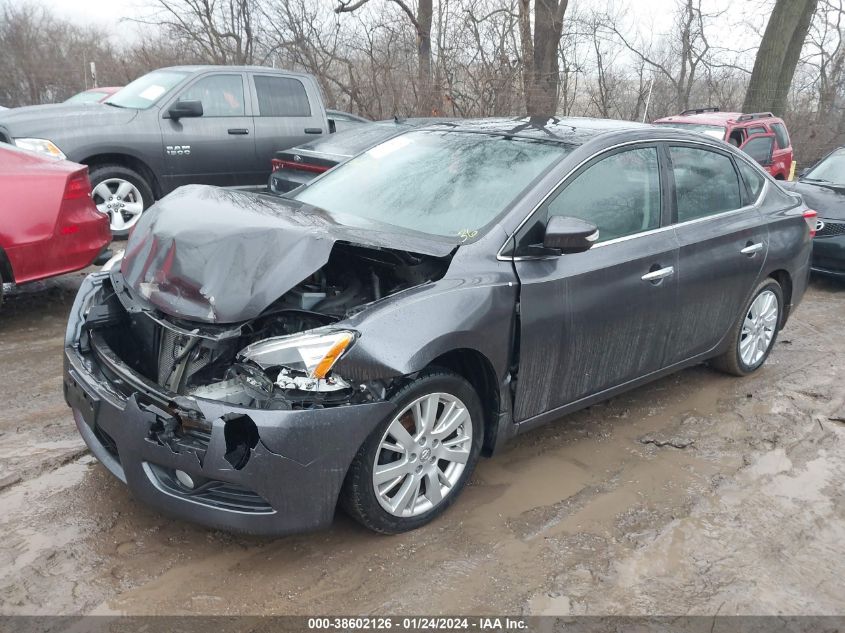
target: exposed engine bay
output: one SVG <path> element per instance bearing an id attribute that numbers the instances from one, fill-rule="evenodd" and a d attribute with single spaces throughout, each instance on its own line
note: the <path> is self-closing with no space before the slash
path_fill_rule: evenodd
<path id="1" fill-rule="evenodd" d="M 116 355 L 137 372 L 171 392 L 255 408 L 268 409 L 312 408 L 367 401 L 379 397 L 384 385 L 353 385 L 331 372 L 327 358 L 335 359 L 354 343 L 355 333 L 336 325 L 376 301 L 415 286 L 437 280 L 445 274 L 451 258 L 335 242 L 327 263 L 269 305 L 259 316 L 237 324 L 213 324 L 184 320 L 144 307 L 116 271 L 110 275 L 113 293 L 87 315 L 86 329 L 102 339 Z"/>

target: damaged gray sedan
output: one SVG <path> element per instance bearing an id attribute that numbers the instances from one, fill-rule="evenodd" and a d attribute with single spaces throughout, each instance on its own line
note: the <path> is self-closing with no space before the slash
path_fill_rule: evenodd
<path id="1" fill-rule="evenodd" d="M 653 379 L 706 360 L 738 376 L 761 367 L 807 283 L 813 213 L 737 150 L 693 133 L 628 123 L 582 119 L 503 119 L 433 125 L 381 143 L 282 199 L 200 186 L 183 187 L 154 205 L 139 221 L 120 263 L 85 279 L 70 315 L 65 346 L 64 391 L 78 428 L 94 455 L 141 500 L 173 515 L 224 529 L 277 535 L 327 526 L 339 505 L 372 530 L 391 534 L 425 525 L 455 501 L 482 454 L 492 454 L 514 435 Z"/>

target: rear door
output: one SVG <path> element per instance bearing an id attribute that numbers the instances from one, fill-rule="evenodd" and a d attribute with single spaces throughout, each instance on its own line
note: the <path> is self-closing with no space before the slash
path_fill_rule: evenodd
<path id="1" fill-rule="evenodd" d="M 653 144 L 626 148 L 599 156 L 569 179 L 537 211 L 517 237 L 515 265 L 520 282 L 520 346 L 515 419 L 521 421 L 580 400 L 661 369 L 663 365 L 666 334 L 674 318 L 678 250 L 674 232 L 662 210 L 666 207 L 666 182 L 659 171 L 659 148 Z M 599 229 L 599 241 L 587 252 L 554 256 L 541 254 L 542 235 L 549 217 L 555 215 L 578 217 L 595 223 Z"/>
<path id="2" fill-rule="evenodd" d="M 758 187 L 756 196 L 749 191 L 737 170 L 733 157 L 710 146 L 686 144 L 669 144 L 668 149 L 673 189 L 675 231 L 680 247 L 678 275 L 679 306 L 676 312 L 677 326 L 672 328 L 667 350 L 667 363 L 672 364 L 697 356 L 713 349 L 720 343 L 738 316 L 760 273 L 768 251 L 768 230 L 756 205 L 762 187 Z"/>
<path id="3" fill-rule="evenodd" d="M 312 82 L 300 77 L 257 73 L 250 73 L 251 84 L 256 106 L 254 114 L 256 149 L 259 166 L 258 178 L 265 181 L 271 172 L 271 161 L 277 151 L 284 150 L 313 140 L 320 135 L 328 133 L 327 122 L 321 100 Z"/>
<path id="4" fill-rule="evenodd" d="M 194 118 L 185 117 L 177 120 L 166 118 L 160 119 L 162 133 L 166 180 L 170 185 L 167 189 L 190 183 L 221 185 L 233 185 L 252 184 L 249 177 L 256 167 L 254 123 L 249 113 L 248 93 L 242 72 L 203 74 L 183 88 L 161 111 L 165 115 L 169 107 L 178 100 L 196 100 L 203 103 L 203 116 Z"/>
<path id="5" fill-rule="evenodd" d="M 773 165 L 773 160 L 776 140 L 774 134 L 764 132 L 749 136 L 745 142 L 739 147 L 754 160 L 770 172 Z"/>

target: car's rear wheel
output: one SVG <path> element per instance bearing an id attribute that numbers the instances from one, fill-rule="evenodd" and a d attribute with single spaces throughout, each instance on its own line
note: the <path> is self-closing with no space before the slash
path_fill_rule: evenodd
<path id="1" fill-rule="evenodd" d="M 125 237 L 140 218 L 144 210 L 153 203 L 152 189 L 145 179 L 133 169 L 118 164 L 108 164 L 93 167 L 90 172 L 93 200 L 98 210 L 109 216 L 111 230 L 114 237 Z"/>
<path id="2" fill-rule="evenodd" d="M 730 348 L 723 354 L 712 361 L 712 365 L 722 371 L 739 376 L 748 375 L 761 367 L 770 353 L 776 341 L 783 310 L 783 293 L 780 285 L 773 279 L 769 278 L 762 282 L 756 289 L 733 328 L 730 335 L 732 343 Z"/>
<path id="3" fill-rule="evenodd" d="M 374 531 L 390 534 L 411 530 L 430 522 L 452 503 L 466 483 L 478 461 L 483 435 L 482 409 L 478 396 L 470 384 L 457 374 L 442 369 L 432 369 L 424 372 L 393 396 L 397 411 L 379 425 L 358 451 L 347 476 L 340 503 L 353 518 Z"/>

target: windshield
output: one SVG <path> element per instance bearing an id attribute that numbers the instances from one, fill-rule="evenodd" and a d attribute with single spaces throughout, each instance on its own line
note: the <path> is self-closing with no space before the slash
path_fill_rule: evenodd
<path id="1" fill-rule="evenodd" d="M 85 91 L 75 95 L 66 100 L 65 103 L 92 103 L 97 102 L 101 99 L 108 93 L 96 91 Z"/>
<path id="2" fill-rule="evenodd" d="M 530 183 L 572 149 L 561 144 L 485 134 L 437 131 L 414 131 L 396 137 L 378 145 L 326 174 L 292 197 L 340 216 L 351 216 L 438 236 L 451 237 L 464 241 L 473 239 L 512 203 Z"/>
<path id="3" fill-rule="evenodd" d="M 670 122 L 658 122 L 659 124 L 702 133 L 709 136 L 723 140 L 726 132 L 726 128 L 722 126 L 696 123 Z"/>
<path id="4" fill-rule="evenodd" d="M 845 185 L 845 148 L 836 150 L 802 176 L 801 180 L 824 182 L 840 185 Z"/>
<path id="5" fill-rule="evenodd" d="M 156 101 L 186 77 L 188 73 L 168 70 L 158 70 L 147 74 L 135 80 L 111 96 L 105 103 L 115 106 L 137 109 L 146 109 L 153 105 Z"/>

